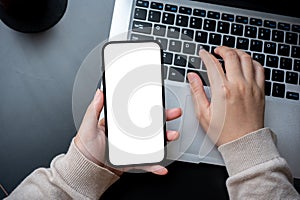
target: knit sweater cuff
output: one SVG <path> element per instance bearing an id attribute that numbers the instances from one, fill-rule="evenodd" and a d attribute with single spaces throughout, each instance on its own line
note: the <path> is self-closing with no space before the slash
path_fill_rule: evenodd
<path id="1" fill-rule="evenodd" d="M 109 170 L 99 166 L 87 159 L 78 149 L 75 144 L 73 139 L 67 153 L 64 157 L 53 164 L 57 170 L 63 180 L 72 188 L 76 191 L 89 198 L 94 199 L 98 199 L 105 191 L 109 187 L 120 178 L 118 176 Z"/>
<path id="2" fill-rule="evenodd" d="M 268 128 L 264 128 L 248 134 L 238 139 L 228 143 L 222 145 L 218 148 L 224 160 L 229 176 L 232 176 L 240 172 L 280 156 L 278 151 L 274 143 L 275 134 Z"/>

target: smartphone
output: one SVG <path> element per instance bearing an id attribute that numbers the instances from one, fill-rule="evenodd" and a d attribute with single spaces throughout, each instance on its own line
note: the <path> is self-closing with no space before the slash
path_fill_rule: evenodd
<path id="1" fill-rule="evenodd" d="M 107 156 L 110 164 L 117 167 L 121 166 L 144 165 L 155 164 L 164 162 L 166 151 L 165 100 L 162 61 L 162 49 L 159 43 L 154 41 L 112 41 L 105 44 L 102 49 L 103 69 L 103 75 L 102 80 L 104 96 L 104 114 L 106 126 L 107 144 Z"/>

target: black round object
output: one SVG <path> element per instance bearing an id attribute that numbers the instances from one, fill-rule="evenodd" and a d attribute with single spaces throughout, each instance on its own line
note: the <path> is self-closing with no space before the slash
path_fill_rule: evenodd
<path id="1" fill-rule="evenodd" d="M 41 32 L 47 30 L 57 24 L 63 16 L 67 8 L 68 0 L 0 0 L 0 18 L 3 22 L 5 24 L 9 27 L 17 31 L 25 33 L 36 33 Z"/>

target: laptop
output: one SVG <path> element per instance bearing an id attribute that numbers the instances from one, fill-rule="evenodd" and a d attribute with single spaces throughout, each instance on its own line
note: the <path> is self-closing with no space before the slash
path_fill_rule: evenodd
<path id="1" fill-rule="evenodd" d="M 216 165 L 224 165 L 222 157 L 200 126 L 195 114 L 194 107 L 186 74 L 190 71 L 197 72 L 205 84 L 205 90 L 209 96 L 209 84 L 205 66 L 197 55 L 200 45 L 211 53 L 216 46 L 223 45 L 244 50 L 265 67 L 266 108 L 265 113 L 265 126 L 271 128 L 277 135 L 277 146 L 281 154 L 287 161 L 295 178 L 300 178 L 300 73 L 300 19 L 298 10 L 293 0 L 287 0 L 277 3 L 266 0 L 234 0 L 230 1 L 222 0 L 201 1 L 179 0 L 115 0 L 111 26 L 109 40 L 155 40 L 161 43 L 163 50 L 163 61 L 166 101 L 166 108 L 179 107 L 183 108 L 183 115 L 178 119 L 167 122 L 167 128 L 180 131 L 181 135 L 177 141 L 167 144 L 167 158 L 171 161 L 180 161 L 194 163 L 206 163 Z"/>

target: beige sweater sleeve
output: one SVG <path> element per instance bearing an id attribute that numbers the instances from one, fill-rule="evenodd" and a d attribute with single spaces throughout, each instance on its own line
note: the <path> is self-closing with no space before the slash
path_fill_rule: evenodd
<path id="1" fill-rule="evenodd" d="M 19 199 L 29 199 L 33 200 L 38 199 L 96 199 L 98 200 L 105 190 L 116 181 L 119 177 L 105 168 L 100 167 L 87 159 L 84 156 L 77 148 L 73 139 L 67 153 L 56 156 L 51 163 L 50 168 L 38 168 L 22 181 L 6 199 L 6 200 Z"/>
<path id="2" fill-rule="evenodd" d="M 226 182 L 227 187 L 230 199 L 234 200 L 247 199 L 253 199 L 257 200 L 261 199 L 268 200 L 268 199 L 273 200 L 281 199 L 290 200 L 299 200 L 300 196 L 293 186 L 293 178 L 287 163 L 285 159 L 280 156 L 274 142 L 274 133 L 268 128 L 263 128 L 232 142 L 222 145 L 218 148 L 224 159 L 227 170 L 229 174 L 229 177 Z"/>

